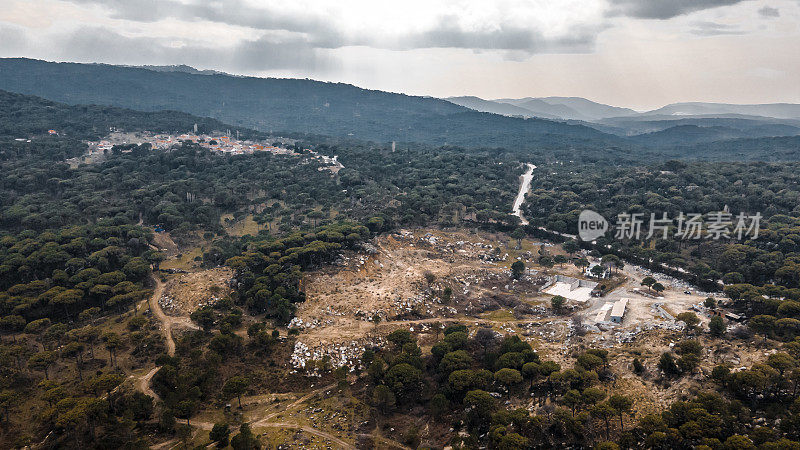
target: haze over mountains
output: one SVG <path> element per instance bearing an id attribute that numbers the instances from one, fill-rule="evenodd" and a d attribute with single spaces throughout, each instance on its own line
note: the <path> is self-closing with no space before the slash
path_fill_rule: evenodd
<path id="1" fill-rule="evenodd" d="M 493 147 L 530 146 L 580 147 L 591 141 L 592 146 L 624 144 L 619 138 L 586 126 L 540 119 L 522 119 L 478 112 L 441 99 L 362 89 L 351 85 L 302 79 L 283 79 L 188 73 L 185 69 L 169 71 L 95 64 L 56 63 L 20 58 L 0 59 L 0 89 L 31 95 L 69 104 L 95 104 L 121 107 L 144 111 L 176 110 L 262 131 L 299 132 L 381 141 L 422 142 L 439 145 L 446 144 Z"/>
<path id="2" fill-rule="evenodd" d="M 641 112 L 631 109 L 602 104 L 581 97 L 553 97 L 486 100 L 471 96 L 450 97 L 446 100 L 475 110 L 499 114 L 554 118 L 566 120 L 600 121 L 607 119 L 626 117 L 645 117 L 649 120 L 691 116 L 715 117 L 746 116 L 767 118 L 800 120 L 800 105 L 784 103 L 744 105 L 720 103 L 688 102 L 670 104 L 654 110 Z"/>
<path id="3" fill-rule="evenodd" d="M 431 98 L 364 89 L 351 85 L 310 80 L 243 77 L 211 71 L 199 71 L 187 66 L 158 66 L 136 67 L 97 64 L 55 63 L 22 58 L 0 59 L 0 89 L 36 96 L 73 105 L 95 104 L 144 111 L 175 110 L 265 132 L 295 132 L 387 142 L 392 141 L 473 147 L 496 147 L 535 150 L 559 149 L 582 154 L 604 154 L 611 147 L 619 156 L 650 150 L 662 155 L 682 157 L 686 153 L 704 153 L 703 144 L 738 141 L 732 147 L 746 158 L 746 146 L 794 158 L 800 133 L 800 104 L 735 105 L 714 103 L 675 103 L 652 111 L 640 112 L 576 97 L 554 97 L 486 100 L 475 97 Z M 725 146 L 717 145 L 715 153 L 724 152 Z"/>
<path id="4" fill-rule="evenodd" d="M 449 97 L 448 101 L 476 110 L 500 114 L 513 114 L 529 117 L 538 117 L 567 120 L 567 119 L 591 121 L 611 117 L 635 115 L 639 113 L 631 109 L 616 107 L 602 104 L 578 97 L 551 97 L 537 98 L 529 97 L 517 99 L 509 99 L 485 100 L 475 97 Z M 501 111 L 510 111 L 507 113 Z"/>
<path id="5" fill-rule="evenodd" d="M 475 97 L 450 97 L 448 101 L 479 111 L 513 116 L 546 118 L 587 125 L 607 133 L 628 137 L 639 144 L 657 147 L 690 145 L 731 139 L 788 136 L 800 135 L 800 104 L 768 104 L 750 105 L 692 102 L 671 104 L 651 111 L 638 112 L 631 109 L 602 104 L 580 97 L 554 97 L 486 100 Z"/>

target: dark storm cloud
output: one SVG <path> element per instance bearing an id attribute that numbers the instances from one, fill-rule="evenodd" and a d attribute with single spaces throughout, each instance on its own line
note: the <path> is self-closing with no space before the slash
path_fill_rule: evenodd
<path id="1" fill-rule="evenodd" d="M 774 8 L 769 6 L 765 6 L 758 10 L 759 14 L 763 17 L 770 18 L 775 18 L 780 17 L 780 12 L 778 8 Z"/>
<path id="2" fill-rule="evenodd" d="M 706 9 L 736 4 L 746 0 L 610 0 L 611 8 L 609 15 L 616 16 L 627 16 L 636 18 L 653 19 L 669 19 L 678 16 Z"/>

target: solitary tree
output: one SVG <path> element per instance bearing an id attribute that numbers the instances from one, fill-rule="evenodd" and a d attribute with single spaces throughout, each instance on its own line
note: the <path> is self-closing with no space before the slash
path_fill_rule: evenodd
<path id="1" fill-rule="evenodd" d="M 120 347 L 122 343 L 121 339 L 117 333 L 112 332 L 108 332 L 102 335 L 102 339 L 104 342 L 106 348 L 109 352 L 111 364 L 113 368 L 115 364 L 115 358 L 116 350 Z"/>
<path id="2" fill-rule="evenodd" d="M 3 421 L 7 423 L 9 422 L 9 418 L 10 410 L 18 401 L 18 394 L 11 390 L 5 390 L 0 393 L 0 406 L 3 410 Z"/>
<path id="3" fill-rule="evenodd" d="M 217 447 L 222 448 L 227 447 L 229 442 L 230 431 L 229 427 L 227 423 L 216 423 L 213 427 L 209 435 L 209 437 L 212 441 L 217 443 Z"/>
<path id="4" fill-rule="evenodd" d="M 551 298 L 551 305 L 554 311 L 558 313 L 561 311 L 565 303 L 565 299 L 564 297 L 559 295 L 556 295 Z"/>
<path id="5" fill-rule="evenodd" d="M 606 439 L 608 439 L 610 435 L 610 419 L 614 416 L 616 412 L 614 408 L 610 406 L 608 402 L 604 402 L 594 406 L 590 409 L 590 413 L 592 417 L 602 420 L 605 423 Z"/>
<path id="6" fill-rule="evenodd" d="M 521 249 L 522 247 L 522 240 L 525 236 L 526 234 L 523 228 L 519 227 L 514 230 L 511 234 L 512 237 L 517 240 L 517 244 L 516 249 Z"/>
<path id="7" fill-rule="evenodd" d="M 562 249 L 570 255 L 572 255 L 578 251 L 580 250 L 580 248 L 579 244 L 576 240 L 572 239 L 572 240 L 567 241 L 562 244 Z"/>
<path id="8" fill-rule="evenodd" d="M 64 356 L 71 357 L 75 358 L 76 365 L 76 369 L 79 375 L 79 380 L 83 381 L 82 374 L 82 366 L 83 360 L 82 360 L 84 348 L 83 344 L 77 342 L 73 342 L 68 344 L 64 347 L 62 352 Z"/>
<path id="9" fill-rule="evenodd" d="M 568 261 L 567 257 L 564 255 L 558 254 L 553 256 L 553 262 L 559 266 L 560 267 Z"/>
<path id="10" fill-rule="evenodd" d="M 722 317 L 720 316 L 714 316 L 710 319 L 709 326 L 709 331 L 712 336 L 717 337 L 721 337 L 725 332 L 726 326 Z"/>
<path id="11" fill-rule="evenodd" d="M 388 414 L 394 407 L 396 403 L 396 398 L 391 389 L 385 385 L 381 384 L 374 388 L 372 399 L 373 405 L 377 407 L 383 414 Z"/>
<path id="12" fill-rule="evenodd" d="M 765 343 L 770 333 L 771 333 L 774 328 L 776 318 L 771 315 L 757 315 L 752 317 L 748 323 L 748 326 L 753 332 L 763 334 Z"/>
<path id="13" fill-rule="evenodd" d="M 686 331 L 687 333 L 691 331 L 698 325 L 700 321 L 696 314 L 692 312 L 682 312 L 675 317 L 680 321 L 684 322 Z"/>
<path id="14" fill-rule="evenodd" d="M 28 364 L 32 369 L 41 371 L 45 373 L 45 378 L 49 380 L 49 367 L 55 362 L 57 357 L 54 351 L 43 351 L 35 354 L 30 357 L 28 361 Z"/>
<path id="15" fill-rule="evenodd" d="M 495 381 L 504 386 L 510 390 L 514 386 L 522 382 L 523 378 L 520 372 L 514 369 L 508 368 L 504 368 L 497 371 L 494 375 Z"/>
<path id="16" fill-rule="evenodd" d="M 623 418 L 624 414 L 630 413 L 632 408 L 633 402 L 632 398 L 625 395 L 614 395 L 609 398 L 609 404 L 616 412 L 619 416 L 620 420 L 620 427 L 624 432 Z"/>
<path id="17" fill-rule="evenodd" d="M 572 415 L 574 418 L 576 410 L 581 403 L 581 393 L 576 389 L 571 389 L 564 394 L 562 401 L 571 409 Z"/>
<path id="18" fill-rule="evenodd" d="M 441 295 L 440 297 L 443 303 L 445 304 L 449 304 L 452 298 L 452 294 L 453 292 L 451 287 L 450 286 L 446 286 L 443 290 Z"/>
<path id="19" fill-rule="evenodd" d="M 615 255 L 611 254 L 606 254 L 608 255 L 604 255 L 601 259 L 601 263 L 605 266 L 612 270 L 616 269 L 618 268 L 618 264 L 616 263 L 620 261 L 620 258 Z"/>
<path id="20" fill-rule="evenodd" d="M 256 448 L 260 448 L 261 444 L 258 442 L 258 438 L 253 434 L 248 423 L 244 423 L 240 426 L 239 433 L 232 438 L 230 443 L 232 448 L 235 450 L 250 450 Z"/>
<path id="21" fill-rule="evenodd" d="M 653 285 L 657 282 L 652 276 L 645 276 L 641 282 L 641 286 L 647 286 L 649 291 Z"/>
<path id="22" fill-rule="evenodd" d="M 645 369 L 644 365 L 639 358 L 634 358 L 633 361 L 633 369 L 634 373 L 638 374 L 642 374 L 643 373 Z"/>
<path id="23" fill-rule="evenodd" d="M 664 352 L 660 358 L 658 366 L 661 371 L 666 375 L 670 375 L 679 374 L 680 370 L 676 363 L 673 355 L 668 352 Z"/>
<path id="24" fill-rule="evenodd" d="M 767 364 L 778 371 L 781 377 L 783 377 L 785 372 L 797 366 L 797 361 L 793 357 L 788 354 L 784 352 L 778 352 L 770 355 L 767 360 Z"/>
<path id="25" fill-rule="evenodd" d="M 511 266 L 512 275 L 514 279 L 518 279 L 521 277 L 525 270 L 525 265 L 523 261 L 519 260 L 516 260 Z"/>
<path id="26" fill-rule="evenodd" d="M 249 385 L 249 381 L 246 377 L 242 376 L 234 376 L 226 381 L 223 387 L 223 394 L 229 397 L 237 397 L 239 406 L 241 410 L 241 395 L 245 393 Z"/>

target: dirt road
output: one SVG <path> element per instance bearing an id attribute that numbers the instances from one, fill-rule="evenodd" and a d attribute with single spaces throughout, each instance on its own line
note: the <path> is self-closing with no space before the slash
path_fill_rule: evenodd
<path id="1" fill-rule="evenodd" d="M 290 423 L 269 423 L 258 425 L 259 427 L 289 429 L 300 429 L 306 432 L 328 440 L 342 448 L 347 449 L 355 449 L 354 446 L 328 433 L 321 431 L 309 426 Z"/>
<path id="2" fill-rule="evenodd" d="M 140 378 L 137 383 L 137 388 L 143 393 L 154 398 L 156 401 L 160 401 L 160 397 L 151 389 L 150 384 L 152 378 L 155 374 L 160 368 L 160 365 L 152 369 L 146 374 Z"/>
<path id="3" fill-rule="evenodd" d="M 284 411 L 289 410 L 297 406 L 310 399 L 314 396 L 320 393 L 334 388 L 337 384 L 329 384 L 331 385 L 324 386 L 312 391 L 298 399 L 284 408 Z M 270 414 L 259 420 L 253 423 L 252 422 L 252 426 L 264 426 L 270 420 L 282 412 L 276 412 Z"/>
<path id="4" fill-rule="evenodd" d="M 189 317 L 181 316 L 167 316 L 160 307 L 159 300 L 163 294 L 166 285 L 158 279 L 155 275 L 152 276 L 155 286 L 153 294 L 149 300 L 150 309 L 154 316 L 160 321 L 167 347 L 167 352 L 169 356 L 174 356 L 175 352 L 175 343 L 173 338 L 172 331 L 174 325 L 179 325 L 187 328 L 198 329 L 199 327 L 193 323 Z"/>
<path id="5" fill-rule="evenodd" d="M 153 294 L 149 300 L 150 309 L 154 315 L 161 323 L 163 333 L 165 337 L 168 355 L 173 357 L 175 353 L 175 344 L 172 335 L 171 327 L 172 323 L 169 317 L 166 316 L 160 306 L 159 301 L 163 293 L 164 287 L 165 286 L 157 277 L 153 276 L 155 286 Z"/>
<path id="6" fill-rule="evenodd" d="M 529 163 L 527 164 L 528 170 L 521 177 L 521 183 L 519 191 L 512 208 L 512 214 L 520 218 L 520 225 L 528 225 L 529 222 L 524 218 L 521 212 L 521 207 L 525 200 L 525 196 L 529 190 L 533 175 L 533 170 L 537 167 L 534 165 Z"/>

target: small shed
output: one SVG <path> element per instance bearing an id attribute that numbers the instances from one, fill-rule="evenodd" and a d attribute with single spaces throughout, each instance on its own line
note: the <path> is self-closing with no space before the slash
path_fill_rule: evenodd
<path id="1" fill-rule="evenodd" d="M 742 316 L 741 316 L 737 314 L 728 312 L 725 315 L 726 318 L 733 321 L 737 321 L 737 322 L 742 320 Z"/>
<path id="2" fill-rule="evenodd" d="M 610 317 L 611 321 L 617 323 L 621 323 L 624 317 L 629 299 L 627 298 L 622 298 L 613 304 Z"/>

